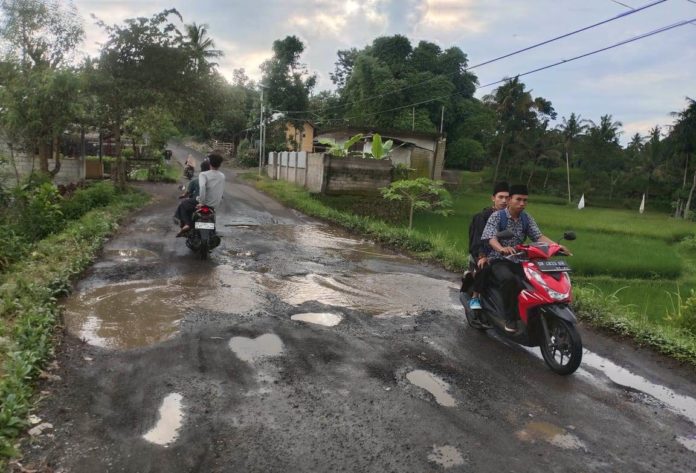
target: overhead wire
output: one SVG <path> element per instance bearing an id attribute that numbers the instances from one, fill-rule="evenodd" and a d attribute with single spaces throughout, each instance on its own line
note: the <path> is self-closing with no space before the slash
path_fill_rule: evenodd
<path id="1" fill-rule="evenodd" d="M 590 56 L 596 54 L 636 41 L 661 33 L 683 26 L 692 22 L 696 21 L 696 18 L 694 18 L 662 27 L 640 35 L 635 36 L 617 43 L 576 56 L 569 59 L 565 59 L 528 71 L 514 75 L 513 77 L 522 77 Z M 421 105 L 435 101 L 460 95 L 463 92 L 455 92 L 453 93 L 440 96 L 402 106 L 374 112 L 349 117 L 345 117 L 341 120 L 347 120 L 380 114 Z M 509 80 L 508 77 L 476 87 L 479 89 L 489 87 Z"/>
<path id="2" fill-rule="evenodd" d="M 616 20 L 621 19 L 665 2 L 668 0 L 656 0 L 641 7 L 631 9 L 609 18 L 555 37 L 485 61 L 462 69 L 460 73 L 466 72 L 510 57 L 551 43 L 580 33 Z M 442 78 L 444 76 L 449 76 L 455 73 L 453 73 L 436 76 L 421 82 L 379 94 L 352 101 L 342 104 L 325 108 L 321 111 L 328 111 L 340 108 L 344 108 L 348 106 L 369 101 L 374 99 L 384 97 L 405 90 L 423 85 Z M 285 111 L 284 113 L 294 114 L 299 113 L 306 113 L 306 111 Z"/>

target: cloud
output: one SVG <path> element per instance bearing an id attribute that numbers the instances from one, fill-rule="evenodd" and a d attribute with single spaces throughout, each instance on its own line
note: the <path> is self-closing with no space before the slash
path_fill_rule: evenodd
<path id="1" fill-rule="evenodd" d="M 419 33 L 457 30 L 460 33 L 479 33 L 484 32 L 488 23 L 481 18 L 476 16 L 472 8 L 473 0 L 426 0 L 417 8 L 420 21 L 417 22 L 415 30 Z"/>

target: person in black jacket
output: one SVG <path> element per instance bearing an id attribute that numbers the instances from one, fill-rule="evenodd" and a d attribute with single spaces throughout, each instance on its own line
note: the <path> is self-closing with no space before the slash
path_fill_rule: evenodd
<path id="1" fill-rule="evenodd" d="M 479 295 L 485 283 L 489 271 L 487 269 L 487 260 L 488 248 L 484 245 L 488 244 L 481 237 L 484 229 L 489 218 L 494 212 L 506 208 L 509 200 L 509 184 L 503 181 L 495 184 L 491 198 L 492 206 L 485 208 L 473 217 L 472 221 L 469 228 L 469 239 L 470 265 L 475 271 L 473 286 L 473 294 L 469 304 L 470 308 L 474 310 L 481 309 Z"/>

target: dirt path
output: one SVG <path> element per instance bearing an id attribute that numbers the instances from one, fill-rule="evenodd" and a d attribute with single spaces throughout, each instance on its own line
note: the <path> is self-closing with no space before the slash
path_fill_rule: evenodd
<path id="1" fill-rule="evenodd" d="M 577 472 L 696 471 L 696 377 L 692 370 L 583 330 L 587 350 L 580 371 L 568 378 L 550 373 L 536 351 L 514 346 L 466 327 L 458 300 L 458 276 L 386 251 L 289 210 L 247 186 L 231 180 L 218 215 L 223 241 L 208 261 L 198 261 L 175 235 L 172 218 L 178 192 L 175 185 L 149 185 L 157 199 L 120 230 L 65 302 L 65 333 L 56 365 L 42 389 L 45 397 L 35 415 L 53 427 L 24 441 L 22 465 L 42 471 L 83 472 L 293 472 L 303 471 L 415 472 L 434 471 L 473 472 L 526 471 Z M 184 159 L 188 150 L 177 148 L 175 158 Z"/>

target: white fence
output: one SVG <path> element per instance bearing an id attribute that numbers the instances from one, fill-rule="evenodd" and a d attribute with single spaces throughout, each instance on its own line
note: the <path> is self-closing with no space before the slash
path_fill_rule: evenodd
<path id="1" fill-rule="evenodd" d="M 268 154 L 267 173 L 273 179 L 283 180 L 303 186 L 307 183 L 307 152 L 302 151 L 300 152 L 271 152 Z"/>

